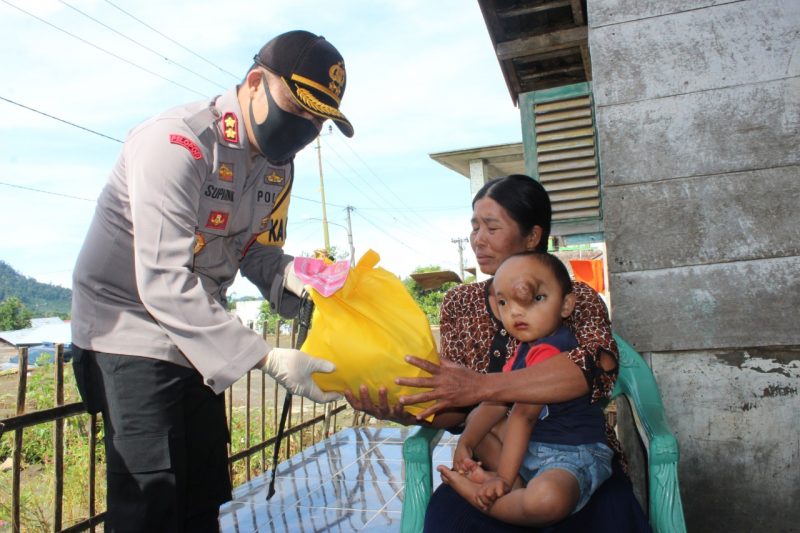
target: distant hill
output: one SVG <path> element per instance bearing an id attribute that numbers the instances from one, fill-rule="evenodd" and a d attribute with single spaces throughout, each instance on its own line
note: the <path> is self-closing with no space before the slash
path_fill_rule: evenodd
<path id="1" fill-rule="evenodd" d="M 72 293 L 70 289 L 50 284 L 38 282 L 33 278 L 20 274 L 4 261 L 0 260 L 0 301 L 12 296 L 18 297 L 32 314 L 33 317 L 58 316 L 65 317 L 69 316 Z"/>

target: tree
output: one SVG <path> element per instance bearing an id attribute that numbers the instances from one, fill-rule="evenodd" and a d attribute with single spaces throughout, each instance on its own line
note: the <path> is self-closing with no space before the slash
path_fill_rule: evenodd
<path id="1" fill-rule="evenodd" d="M 0 331 L 16 330 L 31 327 L 31 314 L 19 298 L 12 296 L 7 298 L 0 303 Z"/>
<path id="2" fill-rule="evenodd" d="M 349 251 L 341 250 L 333 244 L 327 251 L 327 255 L 335 261 L 340 261 L 349 259 Z M 311 252 L 303 251 L 297 257 L 317 258 L 321 258 L 321 255 L 325 253 L 324 247 L 321 247 Z"/>
<path id="3" fill-rule="evenodd" d="M 440 309 L 444 296 L 449 289 L 458 284 L 455 282 L 448 282 L 436 289 L 426 290 L 422 289 L 413 278 L 409 277 L 403 280 L 403 282 L 409 292 L 426 315 L 430 324 L 434 325 L 439 324 Z M 437 272 L 442 269 L 437 265 L 430 265 L 416 268 L 413 273 Z"/>
<path id="4" fill-rule="evenodd" d="M 266 328 L 267 334 L 273 335 L 276 331 L 279 322 L 287 322 L 279 314 L 271 310 L 269 301 L 265 300 L 261 306 L 257 321 L 257 331 L 263 331 L 264 326 L 266 323 Z"/>

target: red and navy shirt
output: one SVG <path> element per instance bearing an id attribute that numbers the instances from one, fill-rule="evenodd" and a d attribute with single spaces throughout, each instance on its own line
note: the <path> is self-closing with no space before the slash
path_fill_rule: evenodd
<path id="1" fill-rule="evenodd" d="M 544 443 L 577 445 L 599 442 L 606 444 L 605 421 L 601 405 L 591 402 L 591 393 L 578 398 L 564 402 L 547 404 L 542 410 L 532 433 L 531 440 Z M 568 328 L 562 325 L 555 333 L 531 343 L 520 343 L 514 356 L 509 359 L 503 369 L 504 372 L 519 370 L 534 365 L 560 353 L 569 351 L 578 346 L 577 340 Z"/>

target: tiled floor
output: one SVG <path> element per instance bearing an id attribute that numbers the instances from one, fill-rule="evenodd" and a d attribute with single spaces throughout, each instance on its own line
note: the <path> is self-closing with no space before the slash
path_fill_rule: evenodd
<path id="1" fill-rule="evenodd" d="M 267 502 L 266 497 L 271 472 L 234 489 L 234 500 L 222 507 L 220 517 L 222 533 L 267 532 L 399 532 L 402 506 L 404 470 L 402 455 L 402 442 L 412 429 L 402 428 L 347 428 L 278 465 L 274 496 Z M 457 438 L 446 433 L 433 454 L 434 474 L 434 487 L 440 483 L 439 475 L 435 472 L 436 464 L 449 464 Z"/>

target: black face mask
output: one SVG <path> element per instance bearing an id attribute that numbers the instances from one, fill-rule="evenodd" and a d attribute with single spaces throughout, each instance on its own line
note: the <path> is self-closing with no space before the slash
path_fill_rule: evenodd
<path id="1" fill-rule="evenodd" d="M 281 109 L 273 99 L 269 90 L 266 77 L 262 75 L 262 80 L 268 103 L 268 112 L 267 119 L 261 124 L 256 123 L 253 112 L 252 99 L 249 108 L 249 117 L 257 147 L 262 154 L 271 162 L 277 163 L 287 161 L 319 135 L 319 131 L 312 121 Z"/>

